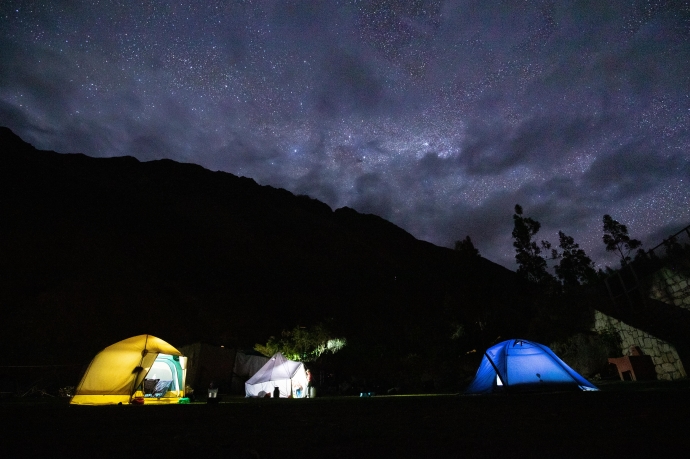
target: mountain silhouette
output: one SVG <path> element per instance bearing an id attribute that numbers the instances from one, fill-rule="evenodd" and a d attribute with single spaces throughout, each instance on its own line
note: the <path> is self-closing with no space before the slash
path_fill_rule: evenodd
<path id="1" fill-rule="evenodd" d="M 169 160 L 142 162 L 132 157 L 101 158 L 37 150 L 6 128 L 0 128 L 0 301 L 4 308 L 0 338 L 7 362 L 15 364 L 86 363 L 98 350 L 121 339 L 143 333 L 156 335 L 177 346 L 198 341 L 249 349 L 286 329 L 323 322 L 349 343 L 342 356 L 369 362 L 372 369 L 382 360 L 394 367 L 405 361 L 443 362 L 450 367 L 475 342 L 495 340 L 497 333 L 522 333 L 528 322 L 523 284 L 513 272 L 481 257 L 467 258 L 453 250 L 415 239 L 411 234 L 378 216 L 359 213 L 347 207 L 335 210 L 320 201 L 257 183 L 252 179 Z M 451 341 L 454 325 L 460 323 L 474 342 Z M 491 316 L 494 329 L 486 329 L 481 321 Z"/>

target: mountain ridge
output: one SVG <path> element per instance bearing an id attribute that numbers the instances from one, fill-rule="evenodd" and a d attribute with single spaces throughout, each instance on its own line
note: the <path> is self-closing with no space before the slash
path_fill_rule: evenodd
<path id="1" fill-rule="evenodd" d="M 0 224 L 1 301 L 8 306 L 3 344 L 14 361 L 84 360 L 112 342 L 141 333 L 151 333 L 179 346 L 198 340 L 236 347 L 249 347 L 283 330 L 325 321 L 337 332 L 350 339 L 352 352 L 368 352 L 375 347 L 384 355 L 441 354 L 450 348 L 451 323 L 460 322 L 467 324 L 494 308 L 508 315 L 499 321 L 505 330 L 525 328 L 517 315 L 527 307 L 518 293 L 525 288 L 512 271 L 483 258 L 463 259 L 457 251 L 422 241 L 383 218 L 344 207 L 335 210 L 315 199 L 257 183 L 252 179 L 166 159 L 142 162 L 133 157 L 95 158 L 79 153 L 68 154 L 37 150 L 6 128 L 0 128 L 0 211 L 4 217 Z"/>

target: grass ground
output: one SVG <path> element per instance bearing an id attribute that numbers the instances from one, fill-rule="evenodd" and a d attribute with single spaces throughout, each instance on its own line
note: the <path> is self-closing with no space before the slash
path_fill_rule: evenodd
<path id="1" fill-rule="evenodd" d="M 130 458 L 143 457 L 160 459 L 172 457 L 203 458 L 309 458 L 506 457 L 515 458 L 657 456 L 672 454 L 676 457 L 686 456 L 690 446 L 690 380 L 673 383 L 617 383 L 602 385 L 600 392 L 590 392 L 485 396 L 428 395 L 361 398 L 357 397 L 263 400 L 225 397 L 218 406 L 199 403 L 171 406 L 119 406 L 97 407 L 69 406 L 65 398 L 5 399 L 0 401 L 0 413 L 5 427 L 0 430 L 3 457 L 107 457 Z"/>

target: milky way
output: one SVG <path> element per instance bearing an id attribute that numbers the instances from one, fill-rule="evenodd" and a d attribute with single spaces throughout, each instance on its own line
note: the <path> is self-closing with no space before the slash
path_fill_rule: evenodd
<path id="1" fill-rule="evenodd" d="M 502 2 L 355 0 L 140 2 L 95 1 L 4 1 L 0 6 L 0 122 L 38 148 L 103 157 L 130 155 L 144 161 L 169 158 L 231 173 L 322 200 L 334 208 L 345 206 L 386 218 L 419 238 L 447 247 L 469 235 L 484 257 L 515 269 L 511 235 L 514 204 L 543 224 L 538 238 L 557 242 L 559 229 L 574 238 L 600 266 L 617 264 L 602 243 L 602 216 L 609 213 L 649 248 L 690 223 L 690 8 L 684 1 L 569 2 L 542 1 Z"/>

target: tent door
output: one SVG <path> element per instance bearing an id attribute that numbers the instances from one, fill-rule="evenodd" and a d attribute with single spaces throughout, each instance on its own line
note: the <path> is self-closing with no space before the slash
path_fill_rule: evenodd
<path id="1" fill-rule="evenodd" d="M 154 362 L 149 370 L 142 383 L 142 390 L 145 398 L 160 398 L 164 397 L 169 393 L 179 395 L 179 371 L 171 356 L 163 355 L 159 355 Z"/>

